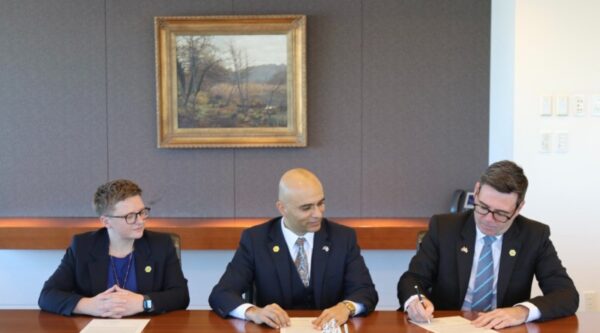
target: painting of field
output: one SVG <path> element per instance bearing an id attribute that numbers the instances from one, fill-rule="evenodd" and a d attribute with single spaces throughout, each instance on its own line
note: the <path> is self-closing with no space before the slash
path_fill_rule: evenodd
<path id="1" fill-rule="evenodd" d="M 285 34 L 261 35 L 180 35 L 176 37 L 177 115 L 177 128 L 275 128 L 288 126 L 288 76 L 287 43 Z"/>

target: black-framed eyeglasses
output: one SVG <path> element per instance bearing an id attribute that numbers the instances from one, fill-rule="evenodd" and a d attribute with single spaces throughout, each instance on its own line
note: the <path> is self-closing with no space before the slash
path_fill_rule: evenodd
<path id="1" fill-rule="evenodd" d="M 148 217 L 151 209 L 150 207 L 146 207 L 144 208 L 138 212 L 133 212 L 125 215 L 119 216 L 104 215 L 107 217 L 114 218 L 123 218 L 127 224 L 133 224 L 137 222 L 138 216 L 143 219 L 149 218 Z"/>
<path id="2" fill-rule="evenodd" d="M 488 215 L 486 214 L 491 213 L 493 218 L 496 222 L 503 223 L 505 223 L 509 221 L 514 215 L 516 211 L 511 214 L 510 215 L 504 212 L 490 210 L 489 207 L 480 204 L 474 203 L 476 204 L 473 204 L 475 211 L 479 214 L 483 216 Z"/>

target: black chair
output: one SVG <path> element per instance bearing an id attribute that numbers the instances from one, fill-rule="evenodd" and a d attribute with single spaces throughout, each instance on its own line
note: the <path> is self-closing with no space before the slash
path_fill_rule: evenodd
<path id="1" fill-rule="evenodd" d="M 172 240 L 173 244 L 175 248 L 176 254 L 180 264 L 181 266 L 181 239 L 179 235 L 175 233 L 169 233 L 170 236 Z"/>
<path id="2" fill-rule="evenodd" d="M 427 232 L 428 231 L 420 231 L 417 235 L 416 250 L 418 253 L 418 249 L 419 250 L 423 239 Z"/>

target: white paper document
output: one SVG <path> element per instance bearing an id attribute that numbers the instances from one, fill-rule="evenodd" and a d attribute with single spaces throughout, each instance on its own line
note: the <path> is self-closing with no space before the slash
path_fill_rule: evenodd
<path id="1" fill-rule="evenodd" d="M 138 333 L 142 332 L 144 328 L 151 319 L 93 319 L 88 323 L 80 333 L 107 333 L 105 332 L 114 333 Z"/>
<path id="2" fill-rule="evenodd" d="M 421 327 L 431 332 L 438 333 L 491 333 L 496 332 L 495 330 L 480 328 L 473 326 L 470 321 L 462 317 L 458 316 L 453 316 L 449 317 L 445 317 L 435 318 L 429 323 L 419 323 L 412 321 L 412 323 Z"/>
<path id="3" fill-rule="evenodd" d="M 316 317 L 290 317 L 291 324 L 289 327 L 285 327 L 280 329 L 280 333 L 319 333 L 323 332 L 322 330 L 314 329 L 312 323 L 312 321 L 316 319 Z M 329 333 L 342 333 L 340 327 L 334 328 L 336 329 L 326 331 Z"/>

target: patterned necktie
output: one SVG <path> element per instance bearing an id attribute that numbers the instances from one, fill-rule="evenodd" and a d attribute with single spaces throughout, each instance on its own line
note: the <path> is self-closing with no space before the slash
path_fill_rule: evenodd
<path id="1" fill-rule="evenodd" d="M 471 311 L 489 311 L 492 307 L 493 292 L 494 272 L 492 250 L 491 246 L 494 241 L 496 241 L 496 237 L 492 236 L 484 236 L 484 244 L 478 260 L 477 273 L 475 280 L 473 296 L 471 304 Z"/>
<path id="2" fill-rule="evenodd" d="M 307 256 L 304 247 L 305 238 L 301 237 L 296 240 L 295 245 L 298 249 L 297 255 L 294 262 L 300 277 L 305 287 L 309 287 L 309 270 Z"/>

